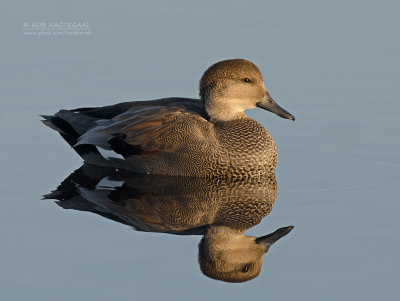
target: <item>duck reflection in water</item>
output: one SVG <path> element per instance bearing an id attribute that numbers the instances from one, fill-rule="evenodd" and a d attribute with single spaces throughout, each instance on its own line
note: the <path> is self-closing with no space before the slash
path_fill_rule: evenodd
<path id="1" fill-rule="evenodd" d="M 83 165 L 63 181 L 56 190 L 43 197 L 47 199 L 58 199 L 57 204 L 63 208 L 92 212 L 107 218 L 133 227 L 139 231 L 156 232 L 185 235 L 203 235 L 199 245 L 199 263 L 202 271 L 207 277 L 230 282 L 242 282 L 255 278 L 260 272 L 264 255 L 273 244 L 292 230 L 293 226 L 283 227 L 270 234 L 258 238 L 242 234 L 248 229 L 258 224 L 272 209 L 277 193 L 277 184 L 275 176 L 237 181 L 229 180 L 163 176 L 135 174 L 108 168 L 89 165 Z"/>

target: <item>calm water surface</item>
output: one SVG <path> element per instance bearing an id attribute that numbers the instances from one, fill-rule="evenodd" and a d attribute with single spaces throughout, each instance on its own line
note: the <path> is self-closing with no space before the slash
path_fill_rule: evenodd
<path id="1" fill-rule="evenodd" d="M 64 3 L 19 1 L 2 5 L 0 50 L 1 140 L 0 265 L 0 291 L 4 300 L 110 300 L 157 300 L 161 298 L 179 300 L 275 298 L 279 300 L 398 299 L 400 235 L 399 209 L 400 154 L 398 89 L 400 77 L 399 3 L 395 1 L 292 1 L 276 2 L 210 1 L 194 4 L 181 1 L 136 3 L 95 1 L 69 1 Z M 143 100 L 169 96 L 197 97 L 198 80 L 205 69 L 219 59 L 242 57 L 254 61 L 263 73 L 267 88 L 276 101 L 297 117 L 294 123 L 261 110 L 248 111 L 249 115 L 259 121 L 270 131 L 278 146 L 279 160 L 276 174 L 278 190 L 273 209 L 261 222 L 245 232 L 247 236 L 259 237 L 291 224 L 296 227 L 267 252 L 259 277 L 247 282 L 234 284 L 214 280 L 202 274 L 197 260 L 201 235 L 176 235 L 134 230 L 106 213 L 100 205 L 93 207 L 104 216 L 84 210 L 63 210 L 55 201 L 41 198 L 53 190 L 81 164 L 81 160 L 58 135 L 41 124 L 38 114 L 51 114 L 62 108 L 103 105 L 129 100 Z M 35 22 L 75 22 L 88 22 L 92 34 L 83 36 L 24 36 L 24 24 Z"/>

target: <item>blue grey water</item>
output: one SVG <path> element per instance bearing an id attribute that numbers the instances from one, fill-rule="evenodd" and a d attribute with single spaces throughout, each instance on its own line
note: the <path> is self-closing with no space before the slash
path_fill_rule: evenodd
<path id="1" fill-rule="evenodd" d="M 160 300 L 248 299 L 265 298 L 283 300 L 398 299 L 400 237 L 399 200 L 400 169 L 399 104 L 400 3 L 396 1 L 294 1 L 205 1 L 194 3 L 186 1 L 63 1 L 24 1 L 3 3 L 1 8 L 0 87 L 1 200 L 0 205 L 0 291 L 3 300 Z M 103 105 L 129 100 L 143 100 L 171 96 L 197 97 L 198 80 L 205 69 L 215 61 L 239 57 L 254 61 L 263 73 L 267 88 L 274 99 L 297 118 L 294 123 L 261 110 L 247 112 L 268 129 L 277 143 L 279 154 L 277 173 L 278 195 L 272 213 L 258 225 L 248 231 L 248 235 L 263 235 L 283 226 L 296 225 L 292 232 L 272 247 L 265 259 L 260 276 L 242 284 L 231 284 L 209 279 L 200 272 L 197 261 L 198 236 L 181 236 L 140 232 L 94 214 L 62 209 L 50 200 L 41 200 L 42 195 L 48 193 L 81 164 L 81 160 L 57 134 L 41 124 L 38 114 L 51 114 L 62 108 Z M 90 24 L 91 34 L 76 36 L 38 36 L 24 34 L 24 27 L 32 26 L 32 22 L 77 22 Z"/>

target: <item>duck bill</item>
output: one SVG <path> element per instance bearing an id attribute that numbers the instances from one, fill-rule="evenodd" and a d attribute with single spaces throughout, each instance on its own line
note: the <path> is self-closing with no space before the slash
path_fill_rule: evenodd
<path id="1" fill-rule="evenodd" d="M 295 117 L 277 104 L 269 95 L 268 92 L 261 101 L 257 103 L 257 106 L 264 109 L 269 111 L 279 116 L 280 117 L 294 121 Z"/>
<path id="2" fill-rule="evenodd" d="M 256 241 L 257 244 L 263 244 L 269 247 L 272 245 L 281 238 L 287 235 L 294 227 L 295 226 L 287 226 L 289 227 L 285 227 L 281 228 L 270 234 L 260 237 L 257 238 Z"/>

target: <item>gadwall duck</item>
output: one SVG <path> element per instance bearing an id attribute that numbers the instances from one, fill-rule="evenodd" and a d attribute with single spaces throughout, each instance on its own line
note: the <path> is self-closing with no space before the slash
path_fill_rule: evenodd
<path id="1" fill-rule="evenodd" d="M 257 177 L 273 174 L 277 163 L 277 150 L 273 139 L 266 129 L 260 124 L 243 113 L 245 110 L 259 107 L 274 113 L 283 118 L 294 120 L 294 116 L 277 105 L 266 90 L 261 73 L 256 65 L 244 59 L 234 59 L 218 62 L 207 69 L 200 80 L 200 99 L 180 98 L 166 98 L 157 100 L 125 102 L 109 106 L 68 110 L 62 110 L 52 116 L 42 116 L 45 124 L 59 132 L 62 136 L 87 163 L 118 168 L 140 173 L 184 176 L 242 178 Z"/>

